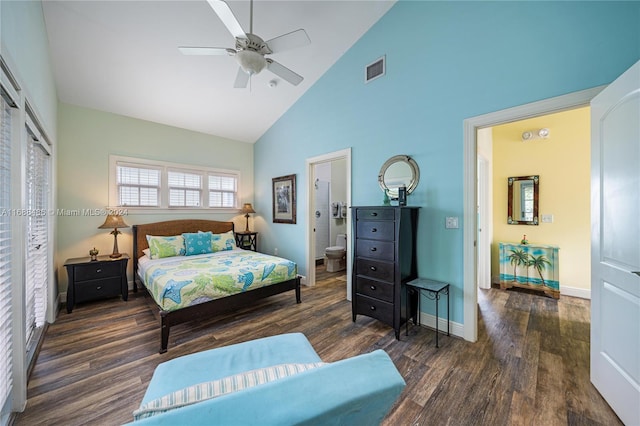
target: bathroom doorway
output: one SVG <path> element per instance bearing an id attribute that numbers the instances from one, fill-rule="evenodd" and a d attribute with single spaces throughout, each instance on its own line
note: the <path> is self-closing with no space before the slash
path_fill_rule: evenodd
<path id="1" fill-rule="evenodd" d="M 349 205 L 351 196 L 350 191 L 351 171 L 350 148 L 320 156 L 307 159 L 308 194 L 307 199 L 308 212 L 307 231 L 307 252 L 308 266 L 306 284 L 311 286 L 317 283 L 316 271 L 326 277 L 325 271 L 333 276 L 339 274 L 345 280 L 348 299 L 350 292 L 350 272 L 351 260 L 349 256 L 351 243 L 349 238 L 351 221 Z M 334 259 L 338 238 L 345 247 L 344 259 Z"/>

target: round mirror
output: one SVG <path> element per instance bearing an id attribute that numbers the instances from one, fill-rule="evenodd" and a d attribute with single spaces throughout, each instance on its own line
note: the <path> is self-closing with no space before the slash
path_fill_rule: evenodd
<path id="1" fill-rule="evenodd" d="M 387 160 L 381 168 L 378 178 L 380 187 L 392 197 L 398 197 L 398 187 L 405 186 L 408 194 L 412 193 L 418 185 L 419 179 L 419 169 L 417 163 L 410 157 L 406 155 L 397 155 Z"/>

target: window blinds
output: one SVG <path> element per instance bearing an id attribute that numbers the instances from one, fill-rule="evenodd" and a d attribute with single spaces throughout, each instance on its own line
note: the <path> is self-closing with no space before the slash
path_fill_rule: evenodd
<path id="1" fill-rule="evenodd" d="M 0 342 L 3 342 L 0 346 L 0 407 L 4 406 L 10 394 L 12 387 L 12 350 L 13 346 L 12 331 L 12 297 L 11 264 L 11 214 L 0 214 Z M 11 141 L 12 137 L 11 114 L 11 105 L 15 105 L 9 97 L 7 92 L 3 90 L 0 98 L 0 209 L 6 213 L 11 207 Z"/>
<path id="2" fill-rule="evenodd" d="M 26 281 L 26 304 L 25 309 L 27 350 L 31 348 L 31 340 L 36 329 L 44 325 L 45 320 L 48 285 L 48 261 L 49 257 L 48 238 L 48 198 L 49 165 L 50 159 L 44 145 L 45 141 L 39 141 L 29 128 L 29 136 L 27 146 L 26 195 L 26 209 L 29 213 L 26 217 L 27 224 L 26 263 L 25 273 Z"/>
<path id="3" fill-rule="evenodd" d="M 144 206 L 155 207 L 160 205 L 160 199 L 159 195 L 160 187 L 160 169 L 149 167 L 148 168 L 122 165 L 117 165 L 118 206 Z"/>
<path id="4" fill-rule="evenodd" d="M 201 207 L 202 191 L 202 176 L 198 174 L 176 171 L 168 171 L 169 201 L 169 207 Z"/>
<path id="5" fill-rule="evenodd" d="M 209 207 L 231 208 L 236 207 L 237 181 L 238 181 L 237 176 L 216 174 L 216 175 L 211 174 L 208 176 L 209 190 Z"/>

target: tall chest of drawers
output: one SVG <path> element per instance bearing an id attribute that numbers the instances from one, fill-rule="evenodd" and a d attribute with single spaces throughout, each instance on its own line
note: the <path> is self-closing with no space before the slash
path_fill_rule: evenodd
<path id="1" fill-rule="evenodd" d="M 353 206 L 353 236 L 354 240 L 352 290 L 352 314 L 354 323 L 358 314 L 375 318 L 393 327 L 397 338 L 399 338 L 400 327 L 408 318 L 404 301 L 406 296 L 405 283 L 417 277 L 416 246 L 416 232 L 419 207 L 373 206 Z"/>

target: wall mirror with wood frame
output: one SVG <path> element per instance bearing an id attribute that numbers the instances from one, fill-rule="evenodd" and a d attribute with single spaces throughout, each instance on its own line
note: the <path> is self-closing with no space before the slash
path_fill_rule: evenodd
<path id="1" fill-rule="evenodd" d="M 538 203 L 539 199 L 539 175 L 533 175 L 529 176 L 508 177 L 508 216 L 507 220 L 508 224 L 517 225 L 539 225 Z"/>

